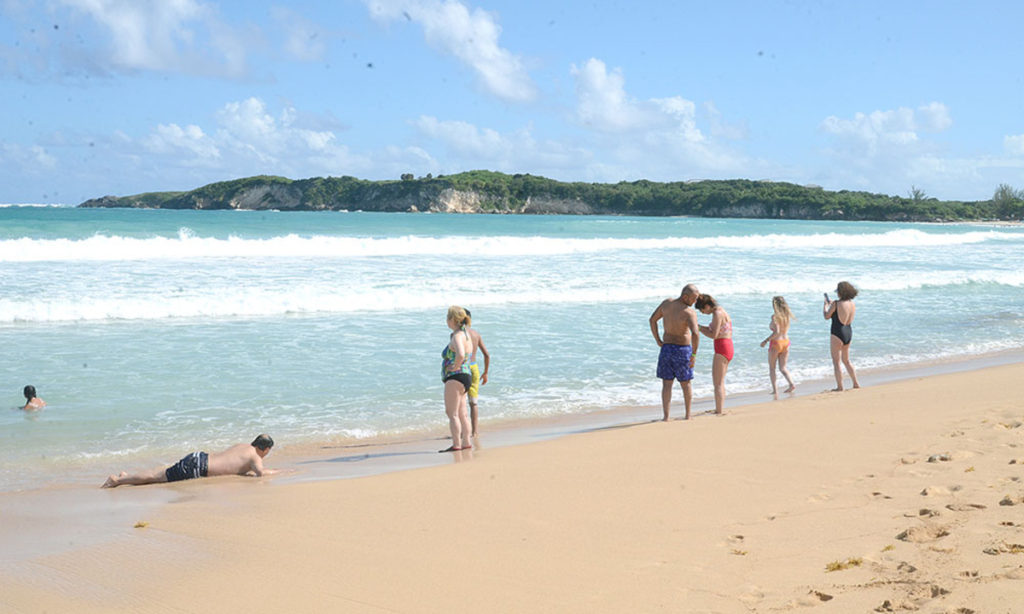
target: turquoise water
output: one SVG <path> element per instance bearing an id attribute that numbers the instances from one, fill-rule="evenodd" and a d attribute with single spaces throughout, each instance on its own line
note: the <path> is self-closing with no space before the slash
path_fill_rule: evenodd
<path id="1" fill-rule="evenodd" d="M 766 336 L 773 294 L 785 294 L 798 318 L 792 329 L 791 369 L 797 382 L 829 376 L 828 325 L 820 316 L 821 295 L 846 278 L 860 288 L 852 356 L 862 370 L 1024 347 L 1024 229 L 1019 227 L 669 218 L 196 211 L 86 210 L 50 207 L 0 207 L 0 338 L 8 352 L 0 364 L 0 381 L 10 409 L 0 412 L 0 491 L 78 479 L 94 482 L 111 470 L 172 462 L 189 450 L 218 448 L 269 431 L 283 447 L 446 434 L 438 373 L 440 350 L 447 341 L 446 306 L 467 305 L 494 356 L 490 382 L 481 392 L 482 424 L 592 411 L 618 405 L 659 405 L 660 382 L 654 376 L 657 351 L 647 319 L 657 304 L 691 281 L 717 297 L 733 318 L 736 355 L 727 378 L 730 392 L 768 390 L 766 354 L 757 344 Z M 28 382 L 50 405 L 35 415 L 14 411 Z M 710 396 L 710 352 L 701 352 L 695 394 Z"/>

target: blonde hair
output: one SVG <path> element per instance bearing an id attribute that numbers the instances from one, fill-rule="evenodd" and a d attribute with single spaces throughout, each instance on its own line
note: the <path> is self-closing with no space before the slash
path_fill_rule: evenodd
<path id="1" fill-rule="evenodd" d="M 468 326 L 469 319 L 464 308 L 454 305 L 449 307 L 447 314 L 447 318 L 449 321 L 453 321 L 463 327 Z"/>
<path id="2" fill-rule="evenodd" d="M 774 296 L 772 300 L 773 308 L 774 311 L 773 318 L 777 318 L 780 322 L 788 325 L 789 322 L 795 319 L 792 312 L 783 296 Z"/>

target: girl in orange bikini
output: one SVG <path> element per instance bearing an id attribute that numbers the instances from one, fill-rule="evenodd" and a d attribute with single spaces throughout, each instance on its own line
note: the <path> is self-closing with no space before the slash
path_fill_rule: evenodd
<path id="1" fill-rule="evenodd" d="M 769 353 L 768 357 L 770 378 L 772 386 L 772 394 L 777 396 L 776 364 L 788 383 L 788 388 L 783 392 L 790 393 L 795 390 L 795 386 L 787 368 L 787 364 L 790 342 L 787 332 L 794 317 L 783 296 L 775 296 L 772 300 L 774 314 L 771 319 L 770 328 L 773 333 L 760 343 L 762 348 L 769 343 Z"/>
<path id="2" fill-rule="evenodd" d="M 713 377 L 716 414 L 722 415 L 723 411 L 725 392 L 724 379 L 733 356 L 732 325 L 730 316 L 716 301 L 712 296 L 703 293 L 694 304 L 695 308 L 703 314 L 713 314 L 711 322 L 708 326 L 699 326 L 699 331 L 714 340 Z"/>

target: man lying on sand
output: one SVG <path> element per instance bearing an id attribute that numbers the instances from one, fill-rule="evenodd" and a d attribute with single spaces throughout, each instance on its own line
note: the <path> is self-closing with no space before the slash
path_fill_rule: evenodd
<path id="1" fill-rule="evenodd" d="M 231 475 L 253 475 L 257 477 L 277 472 L 263 467 L 262 459 L 269 453 L 275 442 L 269 435 L 261 434 L 249 444 L 237 444 L 219 453 L 194 452 L 186 456 L 171 467 L 130 475 L 125 472 L 109 476 L 102 487 L 111 488 L 124 484 L 137 485 L 178 481 L 210 476 Z"/>

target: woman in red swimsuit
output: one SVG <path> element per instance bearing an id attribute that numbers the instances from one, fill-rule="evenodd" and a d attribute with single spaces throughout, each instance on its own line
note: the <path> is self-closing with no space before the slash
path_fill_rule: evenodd
<path id="1" fill-rule="evenodd" d="M 700 332 L 714 340 L 713 377 L 716 414 L 722 414 L 725 396 L 725 387 L 724 382 L 729 363 L 733 357 L 732 326 L 731 319 L 727 312 L 720 306 L 712 296 L 703 293 L 697 300 L 694 305 L 697 310 L 704 314 L 712 314 L 712 320 L 708 326 L 699 326 Z"/>

